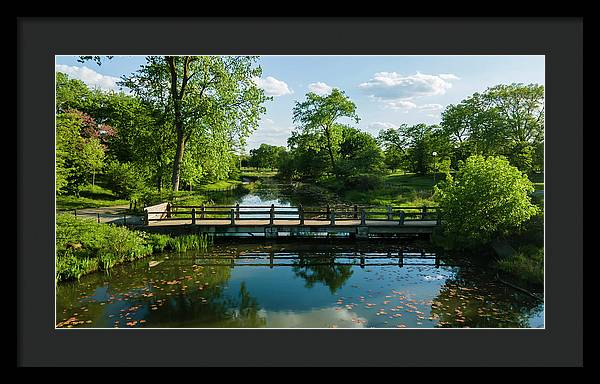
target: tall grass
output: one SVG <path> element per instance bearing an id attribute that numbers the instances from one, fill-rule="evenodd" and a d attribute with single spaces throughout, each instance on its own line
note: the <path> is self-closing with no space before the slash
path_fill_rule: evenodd
<path id="1" fill-rule="evenodd" d="M 189 250 L 205 250 L 213 244 L 213 237 L 206 234 L 194 234 L 192 235 L 186 235 L 170 238 L 167 243 L 170 249 L 177 252 L 185 252 Z"/>
<path id="2" fill-rule="evenodd" d="M 56 282 L 77 279 L 86 274 L 98 271 L 106 271 L 119 264 L 147 256 L 154 253 L 170 250 L 181 252 L 188 250 L 204 250 L 213 244 L 212 237 L 202 234 L 176 237 L 160 234 L 153 234 L 129 229 L 108 224 L 97 223 L 94 219 L 79 218 L 69 214 L 58 214 L 56 221 Z"/>
<path id="3" fill-rule="evenodd" d="M 516 253 L 508 257 L 502 259 L 496 262 L 496 265 L 498 269 L 529 283 L 541 285 L 544 281 L 544 251 L 543 247 L 538 247 L 531 245 L 527 245 L 518 248 Z"/>

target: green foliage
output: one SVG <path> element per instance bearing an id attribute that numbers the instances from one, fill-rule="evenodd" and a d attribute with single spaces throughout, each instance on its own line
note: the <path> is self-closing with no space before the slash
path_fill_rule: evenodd
<path id="1" fill-rule="evenodd" d="M 384 156 L 376 141 L 370 134 L 354 128 L 344 126 L 340 128 L 342 135 L 339 146 L 339 152 L 337 168 L 337 173 L 345 179 L 354 178 L 360 175 L 370 174 L 374 176 L 381 175 L 384 168 Z"/>
<path id="2" fill-rule="evenodd" d="M 531 203 L 530 193 L 534 191 L 532 184 L 526 176 L 502 157 L 493 157 L 473 156 L 468 158 L 465 164 L 456 174 L 455 178 L 449 175 L 445 181 L 434 187 L 435 191 L 434 197 L 442 209 L 444 229 L 447 235 L 455 238 L 457 242 L 469 245 L 484 244 L 499 236 L 506 236 L 517 232 L 528 220 L 539 212 L 539 208 Z"/>
<path id="3" fill-rule="evenodd" d="M 101 224 L 92 219 L 78 218 L 68 214 L 58 214 L 56 220 L 56 282 L 74 279 L 78 279 L 84 275 L 96 271 L 105 271 L 121 263 L 134 260 L 160 251 L 171 250 L 182 252 L 189 250 L 203 250 L 212 245 L 212 237 L 203 234 L 174 237 L 164 235 L 130 230 L 124 227 L 119 227 L 108 224 Z"/>
<path id="4" fill-rule="evenodd" d="M 302 102 L 297 102 L 293 110 L 293 121 L 300 124 L 303 133 L 311 138 L 315 149 L 326 149 L 332 172 L 336 171 L 335 167 L 336 149 L 340 138 L 337 120 L 342 117 L 353 119 L 357 124 L 360 120 L 356 113 L 356 106 L 341 90 L 334 88 L 327 96 L 320 96 L 310 91 L 306 96 L 306 100 Z"/>
<path id="5" fill-rule="evenodd" d="M 536 84 L 525 85 L 521 84 L 511 84 L 509 85 L 499 85 L 489 88 L 483 93 L 476 93 L 455 105 L 449 105 L 442 114 L 442 133 L 455 149 L 450 152 L 453 165 L 471 155 L 479 154 L 487 156 L 494 155 L 502 155 L 508 158 L 510 162 L 524 172 L 541 171 L 543 167 L 544 113 L 544 87 Z"/>
<path id="6" fill-rule="evenodd" d="M 259 148 L 253 149 L 250 152 L 250 156 L 248 160 L 248 165 L 252 167 L 261 168 L 278 168 L 280 163 L 285 155 L 286 151 L 285 147 L 278 146 L 274 146 L 267 144 L 262 143 Z"/>
<path id="7" fill-rule="evenodd" d="M 58 214 L 56 220 L 56 278 L 57 282 L 74 278 L 78 278 L 84 274 L 99 270 L 106 270 L 121 262 L 134 260 L 152 253 L 152 246 L 146 242 L 144 238 L 134 231 L 121 227 L 105 224 L 100 224 L 92 219 L 77 218 L 69 214 Z"/>
<path id="8" fill-rule="evenodd" d="M 134 200 L 140 199 L 145 193 L 147 189 L 146 184 L 146 177 L 133 163 L 120 163 L 117 161 L 112 161 L 107 165 L 106 174 L 108 181 L 110 187 L 118 197 Z"/>
<path id="9" fill-rule="evenodd" d="M 496 266 L 499 270 L 512 275 L 523 281 L 534 284 L 541 285 L 544 283 L 544 248 L 531 245 L 519 247 L 516 253 L 508 257 L 501 259 L 496 262 Z"/>
<path id="10" fill-rule="evenodd" d="M 192 235 L 184 235 L 169 239 L 167 243 L 169 248 L 177 252 L 185 252 L 189 250 L 204 250 L 208 247 L 212 245 L 213 241 L 213 237 L 205 234 L 196 234 Z"/>
<path id="11" fill-rule="evenodd" d="M 91 125 L 95 127 L 95 122 L 90 117 L 75 110 L 71 110 L 58 114 L 56 118 L 56 190 L 58 195 L 67 192 L 74 192 L 77 196 L 82 186 L 93 179 L 92 177 L 103 167 L 105 155 L 105 148 L 98 137 L 84 137 L 84 130 Z"/>

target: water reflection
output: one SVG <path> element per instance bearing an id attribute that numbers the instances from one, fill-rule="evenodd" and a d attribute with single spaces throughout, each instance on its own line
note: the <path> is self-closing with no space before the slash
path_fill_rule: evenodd
<path id="1" fill-rule="evenodd" d="M 256 327 L 317 328 L 340 327 L 527 327 L 543 325 L 543 305 L 528 296 L 498 283 L 484 268 L 421 248 L 396 242 L 366 243 L 304 241 L 300 243 L 217 243 L 210 251 L 160 255 L 152 259 L 141 260 L 114 268 L 109 275 L 100 273 L 83 277 L 81 281 L 61 284 L 57 288 L 57 327 L 182 327 L 191 328 Z M 150 260 L 161 261 L 157 266 L 149 267 Z"/>

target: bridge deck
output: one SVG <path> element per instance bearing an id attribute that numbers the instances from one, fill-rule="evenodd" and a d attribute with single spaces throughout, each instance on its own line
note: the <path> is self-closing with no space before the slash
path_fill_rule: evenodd
<path id="1" fill-rule="evenodd" d="M 234 224 L 232 225 L 230 220 L 202 220 L 196 219 L 196 226 L 238 226 L 249 227 L 249 226 L 264 227 L 270 226 L 270 219 L 240 219 L 234 220 Z M 368 227 L 378 226 L 390 227 L 412 226 L 433 227 L 437 226 L 436 221 L 426 220 L 411 220 L 405 221 L 401 226 L 397 220 L 366 220 L 364 225 Z M 362 225 L 360 220 L 351 220 L 337 219 L 334 225 L 325 220 L 305 220 L 303 226 L 312 227 L 346 227 L 350 226 L 355 227 Z M 150 221 L 148 226 L 164 226 L 187 225 L 191 225 L 191 219 L 174 219 L 155 221 Z M 272 222 L 274 226 L 300 226 L 300 219 L 276 219 Z"/>

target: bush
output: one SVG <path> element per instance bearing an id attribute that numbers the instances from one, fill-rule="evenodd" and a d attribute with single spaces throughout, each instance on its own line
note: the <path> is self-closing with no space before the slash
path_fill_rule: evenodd
<path id="1" fill-rule="evenodd" d="M 383 182 L 383 176 L 376 174 L 359 174 L 346 177 L 344 181 L 345 188 L 360 190 L 371 190 L 376 189 L 382 186 Z"/>
<path id="2" fill-rule="evenodd" d="M 539 212 L 539 208 L 531 202 L 530 194 L 534 188 L 528 177 L 502 157 L 493 157 L 473 156 L 468 158 L 465 164 L 456 174 L 456 179 L 449 175 L 446 180 L 435 187 L 434 197 L 443 212 L 443 222 L 445 233 L 454 238 L 465 246 L 473 246 L 489 243 L 494 237 L 507 236 L 518 232 L 527 221 Z"/>
<path id="3" fill-rule="evenodd" d="M 137 200 L 146 194 L 147 190 L 145 176 L 132 163 L 121 163 L 114 161 L 107 166 L 106 175 L 108 179 L 111 190 L 119 197 L 131 200 Z"/>

